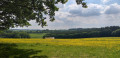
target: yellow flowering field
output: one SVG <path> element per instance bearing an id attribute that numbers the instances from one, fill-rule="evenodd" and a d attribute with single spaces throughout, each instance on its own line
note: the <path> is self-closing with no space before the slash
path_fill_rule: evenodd
<path id="1" fill-rule="evenodd" d="M 107 38 L 90 38 L 76 39 L 14 39 L 4 38 L 0 38 L 0 43 L 37 43 L 46 44 L 59 45 L 72 45 L 85 46 L 101 46 L 109 48 L 116 47 L 118 49 L 120 49 L 120 47 L 117 45 L 120 45 L 120 37 L 109 37 Z"/>

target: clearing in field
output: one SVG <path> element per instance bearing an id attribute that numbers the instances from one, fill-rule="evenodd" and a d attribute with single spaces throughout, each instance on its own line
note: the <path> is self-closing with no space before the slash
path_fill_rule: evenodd
<path id="1" fill-rule="evenodd" d="M 3 58 L 5 57 L 9 58 L 10 57 L 15 58 L 13 57 L 20 58 L 119 58 L 120 56 L 120 37 L 107 37 L 105 38 L 92 38 L 76 39 L 9 39 L 5 38 L 7 39 L 2 39 L 1 37 L 0 42 L 0 58 L 3 57 Z"/>

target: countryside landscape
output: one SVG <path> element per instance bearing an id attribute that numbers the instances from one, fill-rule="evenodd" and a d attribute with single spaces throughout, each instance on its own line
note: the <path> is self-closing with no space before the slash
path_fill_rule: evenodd
<path id="1" fill-rule="evenodd" d="M 87 28 L 83 29 L 81 28 L 74 28 L 67 30 L 22 30 L 16 29 L 18 30 L 13 29 L 5 31 L 0 33 L 0 41 L 1 45 L 0 49 L 0 57 L 3 58 L 37 58 L 71 58 L 105 58 L 119 58 L 120 56 L 120 27 L 118 26 L 110 26 L 112 27 L 95 28 Z M 54 37 L 54 39 L 52 38 L 49 37 Z M 45 38 L 46 37 L 48 38 Z"/>
<path id="2" fill-rule="evenodd" d="M 0 0 L 0 58 L 120 58 L 120 5 L 120 1 L 108 0 L 97 0 L 99 1 L 93 0 L 43 0 Z"/>

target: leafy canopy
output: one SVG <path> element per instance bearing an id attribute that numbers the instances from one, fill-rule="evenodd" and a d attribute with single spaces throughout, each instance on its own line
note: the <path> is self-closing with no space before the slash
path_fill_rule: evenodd
<path id="1" fill-rule="evenodd" d="M 64 4 L 69 0 L 0 0 L 0 30 L 3 30 L 16 27 L 19 26 L 21 27 L 26 26 L 30 26 L 30 25 L 29 21 L 34 20 L 39 24 L 37 25 L 43 26 L 41 27 L 46 26 L 46 22 L 47 23 L 45 20 L 47 16 L 49 17 L 50 21 L 54 21 L 55 20 L 54 15 L 55 17 L 55 11 L 58 11 L 59 9 L 55 4 L 61 3 Z M 85 2 L 82 1 L 84 0 L 76 0 L 77 5 L 78 4 L 82 4 L 82 7 L 86 8 L 87 6 Z"/>

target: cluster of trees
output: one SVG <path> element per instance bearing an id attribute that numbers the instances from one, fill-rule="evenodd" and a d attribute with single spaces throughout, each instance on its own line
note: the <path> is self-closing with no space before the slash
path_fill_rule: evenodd
<path id="1" fill-rule="evenodd" d="M 13 31 L 7 30 L 9 31 L 0 32 L 0 38 L 30 38 L 30 35 L 26 32 L 21 31 L 23 32 L 16 31 Z"/>
<path id="2" fill-rule="evenodd" d="M 50 32 L 43 37 L 49 37 L 62 38 L 83 38 L 96 37 L 120 37 L 120 27 L 118 26 L 111 26 L 109 27 L 95 28 L 84 28 L 86 29 L 80 28 L 75 29 L 63 30 L 64 31 L 60 30 L 62 31 Z"/>
<path id="3" fill-rule="evenodd" d="M 114 36 L 116 36 L 120 37 L 120 29 L 118 29 L 112 32 L 113 37 Z"/>

